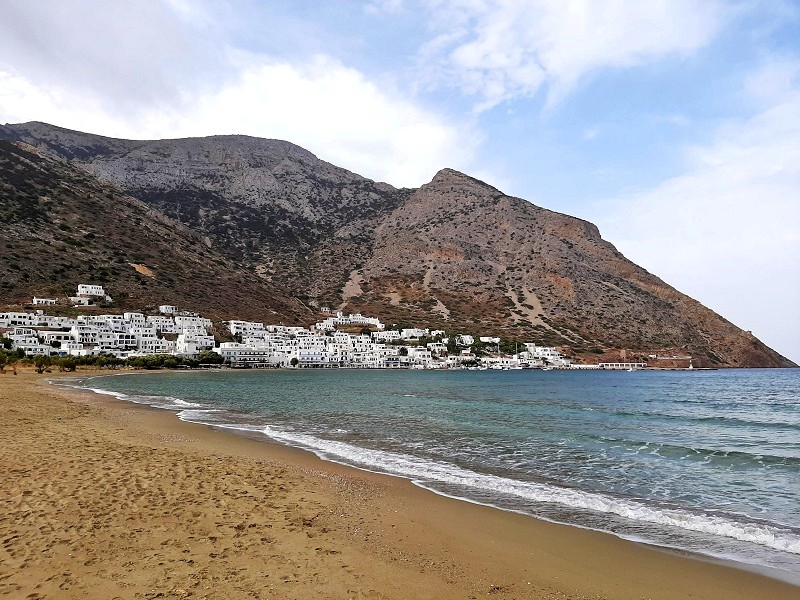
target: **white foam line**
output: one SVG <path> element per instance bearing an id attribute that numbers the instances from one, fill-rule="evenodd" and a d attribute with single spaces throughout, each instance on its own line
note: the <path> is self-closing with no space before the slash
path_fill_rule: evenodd
<path id="1" fill-rule="evenodd" d="M 306 448 L 329 460 L 341 459 L 361 465 L 369 470 L 376 470 L 408 478 L 423 487 L 436 482 L 510 495 L 536 502 L 560 504 L 567 507 L 617 515 L 631 520 L 676 527 L 692 531 L 726 537 L 756 544 L 789 553 L 800 555 L 800 536 L 770 526 L 735 522 L 725 518 L 706 514 L 689 514 L 677 510 L 653 508 L 634 501 L 614 498 L 600 494 L 530 482 L 524 482 L 497 476 L 473 472 L 454 465 L 432 461 L 424 461 L 412 456 L 378 450 L 369 450 L 343 442 L 322 439 L 310 435 L 279 430 L 270 426 L 209 423 L 217 427 L 262 433 L 273 439 Z M 100 388 L 85 388 L 100 394 L 108 394 L 121 400 L 136 401 L 136 397 Z M 182 410 L 179 418 L 188 421 L 187 415 L 190 411 Z"/>
<path id="2" fill-rule="evenodd" d="M 262 430 L 265 435 L 274 439 L 298 445 L 338 458 L 379 469 L 414 480 L 420 484 L 436 482 L 510 495 L 536 502 L 560 504 L 569 507 L 617 515 L 631 520 L 675 527 L 693 531 L 731 538 L 794 554 L 800 554 L 800 537 L 772 526 L 738 522 L 707 514 L 691 514 L 676 510 L 651 507 L 632 500 L 614 498 L 600 494 L 530 482 L 524 482 L 498 476 L 478 473 L 449 464 L 430 461 L 421 462 L 417 457 L 378 450 L 367 450 L 344 442 L 325 440 L 308 435 L 281 431 L 267 425 Z"/>

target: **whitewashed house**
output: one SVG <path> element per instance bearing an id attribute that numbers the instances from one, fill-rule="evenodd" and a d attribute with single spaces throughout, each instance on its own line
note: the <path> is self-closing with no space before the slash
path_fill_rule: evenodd
<path id="1" fill-rule="evenodd" d="M 136 312 L 125 312 L 123 315 L 124 321 L 127 323 L 128 329 L 135 327 L 136 328 L 143 328 L 147 327 L 147 320 L 144 314 Z"/>
<path id="2" fill-rule="evenodd" d="M 29 313 L 25 312 L 21 313 L 15 312 L 7 312 L 5 313 L 0 313 L 0 327 L 6 328 L 18 326 L 37 326 L 40 317 L 34 313 Z"/>
<path id="3" fill-rule="evenodd" d="M 172 317 L 164 316 L 147 316 L 146 320 L 147 322 L 147 326 L 154 328 L 160 333 L 176 333 L 176 328 L 174 319 Z"/>
<path id="4" fill-rule="evenodd" d="M 377 341 L 384 341 L 388 342 L 400 340 L 401 336 L 400 332 L 395 330 L 386 330 L 382 331 L 372 332 L 372 337 Z"/>
<path id="5" fill-rule="evenodd" d="M 412 328 L 406 328 L 401 330 L 400 335 L 401 339 L 406 340 L 418 339 L 421 337 L 428 335 L 429 331 L 428 329 Z"/>
<path id="6" fill-rule="evenodd" d="M 457 335 L 455 342 L 458 346 L 462 346 L 466 347 L 474 345 L 474 337 L 470 335 L 465 334 Z"/>
<path id="7" fill-rule="evenodd" d="M 98 285 L 82 284 L 78 284 L 77 296 L 79 296 L 105 297 L 106 293 L 104 290 L 103 286 Z"/>
<path id="8" fill-rule="evenodd" d="M 44 305 L 51 306 L 57 304 L 57 299 L 38 297 L 34 296 L 32 299 L 32 305 Z"/>

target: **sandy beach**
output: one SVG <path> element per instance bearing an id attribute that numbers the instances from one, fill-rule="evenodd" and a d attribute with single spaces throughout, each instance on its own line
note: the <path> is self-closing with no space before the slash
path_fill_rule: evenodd
<path id="1" fill-rule="evenodd" d="M 0 463 L 0 596 L 10 598 L 148 598 L 330 598 L 408 598 L 677 599 L 775 600 L 800 598 L 799 587 L 743 570 L 668 553 L 600 533 L 555 524 L 439 496 L 400 479 L 364 472 L 323 461 L 310 453 L 182 422 L 170 413 L 46 383 L 59 375 L 0 374 L 1 440 Z"/>

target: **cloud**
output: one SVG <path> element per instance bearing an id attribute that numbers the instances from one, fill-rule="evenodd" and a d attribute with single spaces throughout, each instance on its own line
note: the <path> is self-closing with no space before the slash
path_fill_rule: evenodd
<path id="1" fill-rule="evenodd" d="M 104 4 L 88 1 L 42 5 L 12 1 L 0 8 L 0 122 L 38 120 L 84 131 L 138 139 L 238 133 L 287 140 L 305 147 L 324 159 L 364 175 L 400 186 L 415 186 L 428 181 L 441 166 L 468 169 L 480 140 L 470 124 L 455 124 L 403 94 L 390 83 L 370 80 L 365 74 L 323 54 L 288 61 L 253 52 L 243 52 L 227 39 L 209 40 L 203 35 L 213 16 L 181 0 L 148 4 L 148 11 L 131 2 L 110 11 Z"/>
<path id="2" fill-rule="evenodd" d="M 479 98 L 476 109 L 480 111 L 515 98 L 533 96 L 546 86 L 550 107 L 564 98 L 587 76 L 600 69 L 630 67 L 666 57 L 688 55 L 710 42 L 724 21 L 724 13 L 718 1 L 672 0 L 574 0 L 568 2 L 561 0 L 428 0 L 427 5 L 433 16 L 434 38 L 422 50 L 422 63 L 426 66 L 428 82 L 435 85 L 455 84 L 463 91 Z"/>
<path id="3" fill-rule="evenodd" d="M 23 76 L 30 82 L 44 82 L 51 88 L 61 87 L 94 97 L 111 106 L 135 112 L 143 105 L 158 103 L 175 103 L 181 100 L 181 91 L 208 81 L 223 81 L 226 73 L 225 56 L 212 36 L 199 34 L 181 14 L 163 2 L 118 3 L 112 8 L 101 0 L 86 0 L 45 3 L 10 0 L 0 4 L 0 70 Z"/>
<path id="4" fill-rule="evenodd" d="M 472 160 L 479 138 L 468 126 L 457 126 L 405 99 L 393 89 L 383 87 L 367 79 L 362 73 L 326 56 L 318 56 L 302 65 L 265 61 L 259 57 L 251 56 L 239 64 L 239 80 L 216 93 L 205 97 L 186 115 L 166 123 L 164 128 L 172 131 L 208 134 L 233 131 L 286 139 L 322 153 L 325 159 L 370 177 L 400 185 L 412 186 L 427 182 L 440 167 L 448 165 L 464 169 Z"/>
<path id="5" fill-rule="evenodd" d="M 800 70 L 784 63 L 770 63 L 747 80 L 781 82 L 758 92 L 759 102 L 768 96 L 772 102 L 749 119 L 733 121 L 720 125 L 711 143 L 686 149 L 687 171 L 654 187 L 598 204 L 590 216 L 600 225 L 605 239 L 611 239 L 627 256 L 715 310 L 800 363 L 800 264 L 800 140 Z"/>

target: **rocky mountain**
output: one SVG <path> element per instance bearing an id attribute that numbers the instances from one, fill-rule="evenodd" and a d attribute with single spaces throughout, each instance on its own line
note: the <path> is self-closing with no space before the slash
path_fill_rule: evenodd
<path id="1" fill-rule="evenodd" d="M 596 357 L 640 356 L 650 353 L 692 354 L 696 366 L 789 366 L 793 364 L 752 336 L 623 257 L 591 223 L 538 207 L 458 172 L 444 169 L 420 189 L 397 189 L 341 169 L 288 142 L 238 136 L 149 141 L 120 140 L 71 131 L 41 123 L 0 126 L 0 138 L 28 144 L 62 170 L 94 177 L 107 189 L 180 224 L 181 235 L 193 235 L 198 247 L 226 262 L 223 270 L 246 274 L 271 290 L 276 301 L 266 304 L 286 319 L 313 320 L 303 307 L 316 309 L 324 306 L 372 313 L 391 323 L 411 323 L 569 347 L 575 354 Z"/>
<path id="2" fill-rule="evenodd" d="M 139 200 L 124 195 L 115 187 L 71 165 L 40 154 L 34 149 L 0 140 L 0 286 L 0 306 L 29 302 L 33 294 L 48 297 L 74 295 L 79 283 L 93 282 L 105 285 L 113 295 L 117 308 L 138 308 L 161 303 L 175 304 L 222 319 L 243 315 L 292 321 L 313 319 L 313 313 L 294 298 L 286 287 L 265 281 L 246 268 L 205 245 L 200 235 Z"/>

